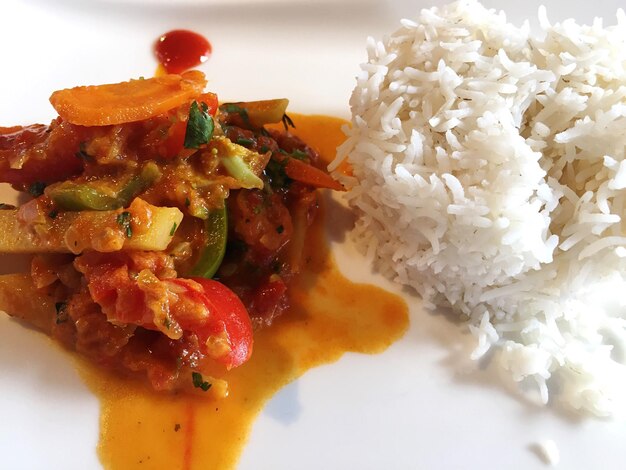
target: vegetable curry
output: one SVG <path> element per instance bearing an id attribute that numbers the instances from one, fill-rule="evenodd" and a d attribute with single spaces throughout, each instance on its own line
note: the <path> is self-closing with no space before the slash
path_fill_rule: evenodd
<path id="1" fill-rule="evenodd" d="M 318 187 L 342 191 L 342 187 L 321 168 L 318 153 L 289 131 L 294 124 L 286 113 L 287 99 L 219 104 L 216 94 L 203 92 L 207 81 L 201 71 L 188 72 L 107 85 L 77 87 L 54 92 L 50 100 L 59 115 L 51 124 L 0 128 L 0 180 L 31 196 L 19 209 L 4 205 L 0 213 L 0 253 L 33 253 L 30 275 L 12 275 L 12 282 L 41 297 L 41 308 L 21 309 L 13 302 L 0 302 L 2 309 L 33 324 L 100 365 L 123 374 L 144 377 L 155 390 L 184 390 L 224 397 L 228 392 L 225 372 L 249 360 L 253 347 L 253 331 L 269 326 L 288 306 L 287 286 L 300 270 L 306 233 L 315 216 L 319 200 Z"/>

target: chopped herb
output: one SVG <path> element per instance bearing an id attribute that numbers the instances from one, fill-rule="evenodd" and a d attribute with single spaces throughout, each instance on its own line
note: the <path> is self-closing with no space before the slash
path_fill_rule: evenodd
<path id="1" fill-rule="evenodd" d="M 193 385 L 195 388 L 199 388 L 205 392 L 209 390 L 212 384 L 206 381 L 204 381 L 203 377 L 200 373 L 196 372 L 192 372 L 192 379 Z"/>
<path id="2" fill-rule="evenodd" d="M 76 157 L 86 162 L 93 162 L 94 160 L 93 156 L 89 155 L 86 150 L 86 144 L 85 142 L 81 142 L 79 147 L 79 151 L 75 154 Z"/>
<path id="3" fill-rule="evenodd" d="M 181 425 L 177 423 L 176 423 L 174 427 L 174 431 L 177 432 L 181 429 Z"/>
<path id="4" fill-rule="evenodd" d="M 55 219 L 58 215 L 58 209 L 57 211 L 56 209 L 49 212 L 48 215 L 51 219 Z"/>
<path id="5" fill-rule="evenodd" d="M 205 103 L 201 103 L 199 106 L 197 101 L 193 101 L 190 107 L 189 116 L 186 128 L 184 143 L 184 147 L 190 149 L 196 149 L 210 141 L 212 137 L 214 129 L 214 122 L 208 111 L 208 107 Z"/>
<path id="6" fill-rule="evenodd" d="M 66 312 L 67 307 L 67 303 L 65 302 L 56 302 L 55 305 L 56 314 L 56 318 L 55 320 L 56 324 L 60 324 L 66 322 L 68 318 L 67 311 Z"/>
<path id="7" fill-rule="evenodd" d="M 308 154 L 302 150 L 296 149 L 290 155 L 294 158 L 298 159 L 299 160 L 304 160 L 308 159 Z"/>
<path id="8" fill-rule="evenodd" d="M 278 234 L 282 234 L 284 231 L 284 226 L 282 225 L 280 225 L 276 227 L 276 231 Z"/>
<path id="9" fill-rule="evenodd" d="M 166 317 L 165 317 L 162 322 L 164 327 L 169 330 L 171 326 L 171 322 L 170 318 Z"/>
<path id="10" fill-rule="evenodd" d="M 185 206 L 188 207 L 190 206 L 190 200 L 187 196 L 185 199 Z"/>
<path id="11" fill-rule="evenodd" d="M 286 174 L 285 169 L 286 162 L 279 162 L 274 159 L 270 159 L 264 171 L 265 175 L 269 178 L 271 186 L 276 189 L 287 187 L 291 181 Z"/>
<path id="12" fill-rule="evenodd" d="M 251 127 L 247 110 L 233 103 L 226 103 L 220 106 L 220 110 L 227 112 L 225 113 L 238 114 L 246 126 Z"/>
<path id="13" fill-rule="evenodd" d="M 177 227 L 177 223 L 175 222 L 174 222 L 172 227 L 170 231 L 170 236 L 173 236 L 176 231 Z"/>
<path id="14" fill-rule="evenodd" d="M 118 224 L 125 232 L 127 238 L 132 238 L 131 216 L 130 212 L 124 211 L 118 215 L 116 220 Z"/>
<path id="15" fill-rule="evenodd" d="M 265 145 L 264 145 L 259 149 L 260 153 L 265 153 L 269 151 L 271 149 Z"/>
<path id="16" fill-rule="evenodd" d="M 235 142 L 239 145 L 241 145 L 246 147 L 253 146 L 255 142 L 253 139 L 245 138 L 238 138 Z"/>
<path id="17" fill-rule="evenodd" d="M 291 118 L 285 113 L 282 118 L 282 122 L 286 132 L 288 129 L 288 127 L 291 127 L 295 129 L 296 127 Z"/>
<path id="18" fill-rule="evenodd" d="M 15 209 L 17 208 L 13 205 L 5 203 L 0 203 L 0 210 L 10 210 Z"/>
<path id="19" fill-rule="evenodd" d="M 38 197 L 42 195 L 46 186 L 47 185 L 43 182 L 34 182 L 29 186 L 28 191 L 33 197 Z"/>

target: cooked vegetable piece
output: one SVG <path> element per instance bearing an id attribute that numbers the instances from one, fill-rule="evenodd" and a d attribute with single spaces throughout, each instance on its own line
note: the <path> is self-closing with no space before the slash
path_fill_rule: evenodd
<path id="1" fill-rule="evenodd" d="M 76 254 L 88 250 L 107 252 L 124 249 L 133 250 L 160 251 L 166 249 L 172 237 L 174 223 L 178 228 L 183 216 L 182 212 L 176 208 L 156 207 L 142 202 L 143 209 L 140 214 L 133 210 L 133 205 L 126 211 L 100 211 L 60 212 L 50 221 L 40 226 L 28 227 L 18 220 L 18 210 L 8 210 L 0 211 L 0 253 L 38 253 L 55 252 L 66 253 L 71 252 Z M 128 236 L 127 227 L 122 227 L 118 222 L 118 217 L 125 212 L 129 212 L 131 219 L 128 223 L 133 224 L 132 219 L 138 216 L 143 220 L 142 225 Z"/>
<path id="2" fill-rule="evenodd" d="M 296 158 L 289 158 L 285 166 L 285 172 L 288 177 L 299 182 L 318 188 L 327 188 L 340 191 L 344 189 L 342 185 L 325 172 Z"/>
<path id="3" fill-rule="evenodd" d="M 229 174 L 231 176 L 240 182 L 243 188 L 248 189 L 262 189 L 264 184 L 262 180 L 253 172 L 248 164 L 244 160 L 241 155 L 236 154 L 232 154 L 229 156 L 223 156 L 220 160 Z"/>
<path id="4" fill-rule="evenodd" d="M 246 309 L 239 298 L 227 287 L 219 282 L 202 278 L 159 278 L 149 269 L 142 269 L 138 272 L 132 273 L 133 260 L 124 253 L 108 254 L 89 252 L 76 259 L 74 265 L 85 277 L 91 298 L 98 304 L 110 323 L 133 325 L 160 332 L 174 341 L 182 339 L 186 333 L 194 333 L 200 351 L 228 368 L 237 367 L 249 358 L 253 343 L 251 322 Z"/>
<path id="5" fill-rule="evenodd" d="M 54 92 L 50 98 L 50 102 L 62 118 L 73 124 L 85 126 L 101 126 L 140 121 L 151 118 L 177 107 L 193 99 L 201 94 L 206 84 L 204 73 L 197 71 L 190 71 L 179 75 L 167 75 L 146 79 L 139 79 L 113 84 L 77 87 Z"/>
<path id="6" fill-rule="evenodd" d="M 206 92 L 197 97 L 197 101 L 206 105 L 208 112 L 211 116 L 215 116 L 218 108 L 219 104 L 218 98 L 216 94 L 211 92 Z"/>
<path id="7" fill-rule="evenodd" d="M 103 187 L 102 179 L 94 182 L 80 182 L 66 181 L 47 188 L 45 192 L 61 210 L 73 211 L 92 210 L 102 211 L 107 210 L 112 210 L 127 206 L 134 198 L 153 184 L 160 176 L 160 170 L 154 162 L 147 162 L 139 173 L 129 178 L 117 192 L 108 188 Z"/>
<path id="8" fill-rule="evenodd" d="M 207 235 L 207 242 L 202 251 L 198 260 L 191 273 L 194 276 L 199 276 L 205 278 L 212 278 L 217 271 L 224 257 L 226 249 L 228 227 L 226 206 L 222 208 L 212 210 L 205 224 Z"/>
<path id="9" fill-rule="evenodd" d="M 211 144 L 216 150 L 222 164 L 230 176 L 234 178 L 240 183 L 242 188 L 249 189 L 262 189 L 264 184 L 262 179 L 257 175 L 261 174 L 269 156 L 264 156 L 254 151 L 240 145 L 235 144 L 228 139 L 223 137 L 215 137 Z"/>
<path id="10" fill-rule="evenodd" d="M 8 274 L 6 275 L 0 275 L 0 311 L 4 311 L 13 317 L 21 319 L 33 326 L 46 332 L 51 331 L 56 315 L 56 305 L 61 299 L 48 292 L 41 291 L 36 288 L 30 275 L 28 274 Z"/>
<path id="11" fill-rule="evenodd" d="M 248 124 L 253 127 L 262 127 L 266 124 L 270 124 L 282 121 L 290 101 L 284 98 L 280 98 L 272 100 L 250 101 L 235 103 L 225 103 L 222 108 L 227 112 L 239 114 L 244 124 Z"/>
<path id="12" fill-rule="evenodd" d="M 74 156 L 78 152 L 83 129 L 78 129 L 67 123 L 54 122 L 49 126 L 38 124 L 23 127 L 19 126 L 8 128 L 0 127 L 0 182 L 6 182 L 11 184 L 19 190 L 25 190 L 34 183 L 39 182 L 48 183 L 58 181 L 78 173 L 82 170 L 84 162 Z"/>
<path id="13" fill-rule="evenodd" d="M 214 129 L 214 122 L 208 111 L 208 107 L 204 102 L 199 105 L 197 101 L 193 101 L 190 108 L 184 140 L 184 147 L 190 149 L 197 149 L 202 145 L 206 145 L 211 139 Z"/>
<path id="14" fill-rule="evenodd" d="M 223 341 L 224 343 L 213 341 L 206 343 L 219 350 L 223 348 L 225 353 L 216 356 L 216 360 L 223 363 L 229 369 L 239 366 L 248 360 L 252 352 L 253 340 L 253 333 L 250 318 L 245 307 L 237 295 L 222 283 L 213 280 L 201 278 L 190 279 L 201 285 L 204 292 L 199 292 L 186 286 L 187 290 L 186 295 L 205 305 L 211 313 L 211 321 L 204 324 L 198 333 L 200 337 L 214 338 Z M 169 282 L 177 283 L 182 287 L 184 279 L 176 279 Z"/>

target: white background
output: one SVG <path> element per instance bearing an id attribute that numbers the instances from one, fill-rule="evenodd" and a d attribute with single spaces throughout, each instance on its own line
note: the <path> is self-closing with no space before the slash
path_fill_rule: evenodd
<path id="1" fill-rule="evenodd" d="M 404 292 L 411 306 L 412 324 L 405 338 L 379 356 L 346 355 L 338 363 L 310 371 L 303 378 L 281 390 L 260 415 L 240 462 L 240 469 L 392 469 L 526 469 L 545 468 L 534 447 L 541 440 L 554 439 L 561 450 L 561 469 L 622 469 L 626 461 L 626 424 L 579 419 L 553 408 L 539 409 L 506 390 L 491 373 L 470 368 L 466 360 L 471 340 L 446 318 L 422 311 L 419 300 Z M 156 64 L 151 54 L 152 41 L 160 34 L 174 28 L 190 28 L 205 35 L 213 43 L 214 55 L 202 68 L 222 101 L 288 97 L 293 111 L 349 116 L 348 100 L 360 62 L 365 60 L 364 46 L 366 35 L 380 36 L 395 29 L 401 16 L 413 17 L 420 8 L 434 5 L 425 1 L 249 1 L 64 1 L 3 1 L 0 16 L 0 126 L 49 121 L 54 115 L 47 99 L 53 90 L 78 85 L 114 82 L 153 74 Z M 0 469 L 87 469 L 100 467 L 95 452 L 98 429 L 98 404 L 79 379 L 67 357 L 41 335 L 0 316 Z M 577 1 L 546 1 L 551 20 L 573 16 L 586 22 L 602 14 L 610 25 L 619 0 Z M 348 243 L 333 244 L 341 267 L 359 280 L 368 280 L 393 288 L 370 271 Z M 535 17 L 539 1 L 485 1 L 507 11 L 511 20 L 519 24 L 523 17 Z M 14 270 L 13 261 L 0 257 L 0 273 Z"/>

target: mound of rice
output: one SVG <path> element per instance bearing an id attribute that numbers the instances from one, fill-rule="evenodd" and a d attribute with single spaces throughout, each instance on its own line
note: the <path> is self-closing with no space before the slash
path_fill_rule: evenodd
<path id="1" fill-rule="evenodd" d="M 626 202 L 626 16 L 619 10 L 616 26 L 604 27 L 600 19 L 585 27 L 568 20 L 551 26 L 543 9 L 538 13 L 542 33 L 533 37 L 528 24 L 517 27 L 507 22 L 504 14 L 488 10 L 475 1 L 461 1 L 442 8 L 423 10 L 415 21 L 402 20 L 401 28 L 381 42 L 368 39 L 368 62 L 362 65 L 351 100 L 353 117 L 347 140 L 330 169 L 335 170 L 345 158 L 352 164 L 354 177 L 342 177 L 350 189 L 346 197 L 359 216 L 353 235 L 364 251 L 375 255 L 377 268 L 396 281 L 415 288 L 428 306 L 450 307 L 466 317 L 478 344 L 472 356 L 477 359 L 489 352 L 511 379 L 533 389 L 545 404 L 549 394 L 571 407 L 601 416 L 626 415 L 626 235 L 622 221 Z"/>

